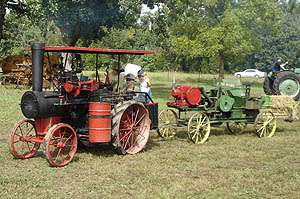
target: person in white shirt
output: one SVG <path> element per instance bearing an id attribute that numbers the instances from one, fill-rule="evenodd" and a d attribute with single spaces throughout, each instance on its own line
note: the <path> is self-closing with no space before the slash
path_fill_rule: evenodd
<path id="1" fill-rule="evenodd" d="M 150 80 L 149 77 L 147 77 L 145 73 L 142 69 L 138 71 L 138 77 L 140 84 L 140 92 L 142 92 L 146 93 L 151 97 L 152 97 L 151 86 Z M 145 99 L 141 101 L 145 101 L 147 104 L 150 100 L 150 99 L 144 95 L 140 95 L 139 97 L 141 100 L 141 98 Z"/>

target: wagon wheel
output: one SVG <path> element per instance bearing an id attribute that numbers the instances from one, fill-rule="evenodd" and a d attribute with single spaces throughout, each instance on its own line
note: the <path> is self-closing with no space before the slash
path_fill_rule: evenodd
<path id="1" fill-rule="evenodd" d="M 176 129 L 178 117 L 175 111 L 171 109 L 167 109 L 160 112 L 158 117 L 159 121 L 159 125 L 157 131 L 160 137 L 165 138 L 169 138 L 173 137 L 176 133 Z"/>
<path id="2" fill-rule="evenodd" d="M 61 167 L 66 165 L 70 162 L 71 162 L 76 152 L 77 148 L 77 138 L 76 134 L 74 130 L 70 125 L 62 123 L 59 123 L 50 128 L 47 133 L 45 137 L 46 157 L 51 166 L 57 167 Z"/>
<path id="3" fill-rule="evenodd" d="M 4 76 L 3 79 L 2 83 L 4 86 L 4 87 L 8 89 L 13 87 L 14 85 L 15 87 L 13 80 L 12 81 L 11 77 L 8 76 Z"/>
<path id="4" fill-rule="evenodd" d="M 193 114 L 189 120 L 188 125 L 188 138 L 196 144 L 201 144 L 205 142 L 208 138 L 210 133 L 210 122 L 208 116 L 205 114 L 200 112 L 196 112 L 198 113 Z"/>
<path id="5" fill-rule="evenodd" d="M 233 134 L 237 134 L 243 132 L 247 125 L 246 123 L 240 122 L 227 122 L 226 125 L 229 132 Z"/>
<path id="6" fill-rule="evenodd" d="M 276 130 L 276 119 L 274 115 L 271 111 L 261 111 L 257 116 L 255 120 L 255 129 L 257 134 L 260 138 L 265 137 L 272 137 L 274 134 Z"/>
<path id="7" fill-rule="evenodd" d="M 14 128 L 11 132 L 9 142 L 9 150 L 12 155 L 17 158 L 24 159 L 30 158 L 36 155 L 37 152 L 39 148 L 40 144 L 32 141 L 31 139 L 37 137 L 34 121 L 27 119 L 23 119 L 16 124 Z"/>
<path id="8" fill-rule="evenodd" d="M 126 104 L 120 107 L 118 112 L 114 115 L 113 122 L 113 132 L 115 132 L 115 138 L 113 143 L 116 148 L 117 153 L 120 154 L 125 155 L 126 153 L 131 154 L 135 154 L 142 150 L 146 144 L 149 138 L 150 126 L 151 122 L 149 118 L 149 113 L 147 109 L 143 105 L 139 103 L 134 103 L 130 105 Z"/>
<path id="9" fill-rule="evenodd" d="M 15 88 L 17 88 L 15 89 L 20 88 L 21 83 L 22 79 L 22 76 L 20 75 L 16 75 L 15 84 Z"/>
<path id="10" fill-rule="evenodd" d="M 26 76 L 23 80 L 23 84 L 26 89 L 30 89 L 31 87 L 30 79 L 27 77 Z"/>

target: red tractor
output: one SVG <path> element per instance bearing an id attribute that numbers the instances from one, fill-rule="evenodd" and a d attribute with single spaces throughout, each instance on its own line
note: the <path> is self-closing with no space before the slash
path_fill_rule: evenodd
<path id="1" fill-rule="evenodd" d="M 120 56 L 128 54 L 135 55 L 153 54 L 153 51 L 135 50 L 116 50 L 92 48 L 72 47 L 46 47 L 45 44 L 36 43 L 31 46 L 32 54 L 32 66 L 33 80 L 32 91 L 28 91 L 23 94 L 21 101 L 21 109 L 25 118 L 17 123 L 11 132 L 10 138 L 9 148 L 12 155 L 17 158 L 24 159 L 30 158 L 35 156 L 41 144 L 45 146 L 45 152 L 47 159 L 51 166 L 58 167 L 64 166 L 71 162 L 77 150 L 77 145 L 81 143 L 86 146 L 98 146 L 98 144 L 111 144 L 118 154 L 135 154 L 142 150 L 146 144 L 149 136 L 149 130 L 157 128 L 158 118 L 157 119 L 158 104 L 153 102 L 150 96 L 145 93 L 132 91 L 128 92 L 115 91 L 111 90 L 111 85 L 105 80 L 101 81 L 99 75 L 99 69 L 98 56 L 102 54 L 114 55 L 118 55 L 118 72 L 121 71 L 120 60 Z M 52 81 L 56 88 L 52 91 L 47 91 L 43 90 L 43 67 L 44 56 L 49 56 L 49 53 L 64 54 L 64 58 L 59 66 L 58 74 L 54 77 Z M 76 74 L 78 68 L 82 70 L 82 63 L 79 54 L 95 54 L 95 59 L 96 79 L 90 79 L 86 77 L 78 78 Z M 66 70 L 66 65 L 71 56 L 72 60 L 69 70 Z M 121 84 L 119 72 L 117 80 L 117 88 Z M 140 95 L 144 97 L 145 101 L 141 100 Z"/>

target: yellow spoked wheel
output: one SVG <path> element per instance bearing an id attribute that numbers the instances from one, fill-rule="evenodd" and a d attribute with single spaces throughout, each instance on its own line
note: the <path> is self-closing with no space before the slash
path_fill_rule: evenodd
<path id="1" fill-rule="evenodd" d="M 257 134 L 260 138 L 265 137 L 272 137 L 274 134 L 276 130 L 277 122 L 276 124 L 276 119 L 274 115 L 271 111 L 261 111 L 257 116 L 255 122 L 255 129 Z"/>
<path id="2" fill-rule="evenodd" d="M 210 133 L 210 122 L 208 117 L 206 114 L 198 112 L 198 113 L 193 114 L 189 120 L 188 125 L 188 136 L 190 140 L 196 144 L 201 144 L 205 142 L 208 138 Z"/>
<path id="3" fill-rule="evenodd" d="M 159 113 L 158 120 L 159 118 L 159 123 L 157 131 L 160 137 L 165 138 L 169 138 L 173 137 L 176 133 L 177 122 L 178 118 L 176 113 L 174 110 L 170 109 L 165 109 L 167 110 L 163 110 Z"/>
<path id="4" fill-rule="evenodd" d="M 248 124 L 241 122 L 227 122 L 226 124 L 227 128 L 230 133 L 235 134 L 242 133 L 245 129 L 247 125 Z"/>

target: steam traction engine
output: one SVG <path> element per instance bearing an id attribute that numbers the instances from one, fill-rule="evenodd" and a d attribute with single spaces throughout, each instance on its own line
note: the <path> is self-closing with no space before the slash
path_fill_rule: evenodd
<path id="1" fill-rule="evenodd" d="M 167 103 L 168 109 L 161 111 L 159 115 L 159 125 L 157 131 L 159 135 L 163 138 L 171 137 L 175 135 L 176 131 L 181 128 L 187 128 L 188 138 L 193 142 L 197 144 L 204 143 L 209 137 L 211 126 L 219 127 L 222 123 L 226 123 L 228 130 L 232 133 L 236 133 L 242 131 L 246 126 L 246 124 L 254 124 L 256 133 L 260 137 L 271 137 L 275 133 L 276 127 L 276 118 L 270 105 L 270 100 L 271 96 L 255 97 L 250 97 L 250 87 L 244 87 L 240 85 L 234 85 L 234 82 L 227 81 L 225 80 L 216 87 L 208 91 L 203 88 L 194 87 L 185 85 L 177 86 L 172 89 L 171 94 L 174 98 L 174 101 Z"/>
<path id="2" fill-rule="evenodd" d="M 17 123 L 11 133 L 10 138 L 9 149 L 13 156 L 23 159 L 30 158 L 36 155 L 41 144 L 45 145 L 45 153 L 48 161 L 52 166 L 59 167 L 66 165 L 72 160 L 76 151 L 79 142 L 89 146 L 101 143 L 111 144 L 119 154 L 134 154 L 142 150 L 146 144 L 149 136 L 150 128 L 156 128 L 157 124 L 157 104 L 150 99 L 151 103 L 139 102 L 135 100 L 135 95 L 142 94 L 133 92 L 129 93 L 114 92 L 110 90 L 108 85 L 100 81 L 98 73 L 98 64 L 96 61 L 96 80 L 79 80 L 74 71 L 64 71 L 65 67 L 62 67 L 56 80 L 57 91 L 43 91 L 42 87 L 43 79 L 43 58 L 45 53 L 55 52 L 64 53 L 68 56 L 74 53 L 86 53 L 95 54 L 98 61 L 98 54 L 117 54 L 120 61 L 120 55 L 125 54 L 133 54 L 137 55 L 150 54 L 155 53 L 151 51 L 131 50 L 113 50 L 89 48 L 69 47 L 45 47 L 45 45 L 36 43 L 32 45 L 32 64 L 33 80 L 32 91 L 28 91 L 23 94 L 21 101 L 21 109 L 23 114 L 26 118 Z M 118 85 L 120 84 L 119 80 L 120 73 L 118 73 Z M 120 62 L 117 67 L 120 69 Z"/>

